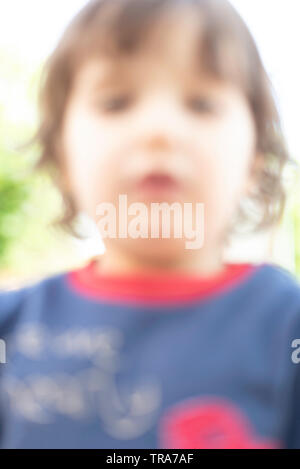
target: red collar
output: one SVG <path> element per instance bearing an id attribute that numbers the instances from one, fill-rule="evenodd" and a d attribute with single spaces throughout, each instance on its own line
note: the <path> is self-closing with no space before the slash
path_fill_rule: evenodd
<path id="1" fill-rule="evenodd" d="M 106 300 L 106 301 L 122 303 L 162 303 L 166 304 L 171 303 L 178 303 L 194 299 L 202 299 L 216 294 L 243 281 L 243 280 L 258 267 L 251 264 L 225 264 L 223 271 L 214 276 L 209 277 L 181 274 L 162 274 L 156 275 L 150 274 L 136 275 L 109 275 L 99 273 L 96 269 L 96 260 L 92 260 L 84 267 L 67 273 L 67 280 L 69 285 L 79 293 L 92 299 Z"/>

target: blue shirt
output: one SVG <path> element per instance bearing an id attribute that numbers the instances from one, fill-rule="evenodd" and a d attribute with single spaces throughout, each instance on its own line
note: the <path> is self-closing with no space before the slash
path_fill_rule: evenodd
<path id="1" fill-rule="evenodd" d="M 300 448 L 300 363 L 296 339 L 300 339 L 300 289 L 298 283 L 289 273 L 274 265 L 227 265 L 222 273 L 210 278 L 177 275 L 165 276 L 110 276 L 97 273 L 95 261 L 91 261 L 86 267 L 45 278 L 29 286 L 0 294 L 0 337 L 6 345 L 5 363 L 0 363 L 0 448 L 275 448 Z"/>

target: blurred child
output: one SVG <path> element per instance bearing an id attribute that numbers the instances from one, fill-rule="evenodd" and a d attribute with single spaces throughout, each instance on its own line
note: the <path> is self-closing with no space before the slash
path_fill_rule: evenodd
<path id="1" fill-rule="evenodd" d="M 54 275 L 17 291 L 3 292 L 0 298 L 0 336 L 6 345 L 6 363 L 0 365 L 0 447 L 7 448 L 300 448 L 300 366 L 298 358 L 300 331 L 300 286 L 288 273 L 273 265 L 231 264 L 224 262 L 224 248 L 233 230 L 245 221 L 262 228 L 278 222 L 283 206 L 282 172 L 288 158 L 270 85 L 253 39 L 243 21 L 226 0 L 98 0 L 90 2 L 73 20 L 48 61 L 41 90 L 41 116 L 36 138 L 43 150 L 39 164 L 49 166 L 64 197 L 66 209 L 62 224 L 74 230 L 76 215 L 82 211 L 95 221 L 105 241 L 106 252 L 82 268 Z M 174 221 L 174 232 L 184 223 L 184 234 L 165 236 L 155 219 L 147 217 L 155 204 L 173 208 L 166 225 Z M 198 244 L 186 246 L 193 233 Z M 175 217 L 188 207 L 183 219 Z M 159 236 L 150 236 L 159 227 Z"/>

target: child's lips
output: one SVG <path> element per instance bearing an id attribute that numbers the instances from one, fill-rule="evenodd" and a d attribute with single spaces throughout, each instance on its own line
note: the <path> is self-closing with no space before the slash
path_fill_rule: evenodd
<path id="1" fill-rule="evenodd" d="M 140 192 L 156 195 L 163 194 L 177 193 L 181 190 L 181 185 L 179 181 L 174 177 L 170 174 L 157 172 L 153 172 L 148 174 L 139 180 L 136 185 L 136 189 Z"/>

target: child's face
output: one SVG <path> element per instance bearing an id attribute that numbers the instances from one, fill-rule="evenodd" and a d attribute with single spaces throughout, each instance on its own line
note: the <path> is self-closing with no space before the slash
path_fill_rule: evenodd
<path id="1" fill-rule="evenodd" d="M 204 203 L 205 218 L 203 255 L 217 253 L 221 247 L 221 239 L 231 223 L 239 201 L 246 188 L 255 154 L 256 137 L 254 121 L 245 97 L 237 87 L 216 80 L 205 74 L 196 74 L 187 51 L 180 51 L 173 41 L 173 48 L 149 51 L 112 62 L 104 58 L 90 59 L 80 69 L 75 81 L 66 110 L 62 135 L 67 173 L 67 179 L 79 207 L 97 221 L 96 208 L 102 202 L 111 202 L 118 209 L 119 194 L 126 194 L 128 205 L 134 202 L 179 202 Z M 116 243 L 144 253 L 146 242 L 148 256 L 182 255 L 183 242 L 177 240 L 157 241 L 120 239 L 106 242 Z M 169 174 L 173 183 L 164 185 L 144 185 L 139 183 L 151 172 Z"/>

